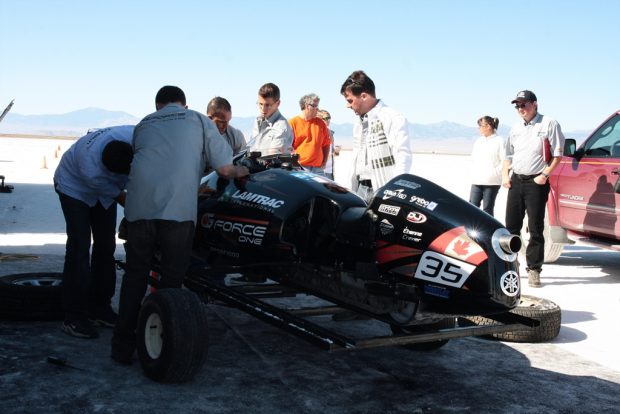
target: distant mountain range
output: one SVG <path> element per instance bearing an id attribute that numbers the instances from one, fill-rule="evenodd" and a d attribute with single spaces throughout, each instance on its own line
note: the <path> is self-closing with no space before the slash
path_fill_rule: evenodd
<path id="1" fill-rule="evenodd" d="M 47 115 L 22 115 L 15 113 L 8 113 L 0 125 L 0 134 L 30 134 L 45 135 L 82 136 L 91 128 L 100 128 L 117 125 L 137 124 L 140 120 L 132 115 L 121 111 L 112 111 L 96 108 L 87 108 L 63 114 Z M 428 124 L 409 123 L 409 132 L 412 139 L 412 147 L 414 151 L 423 152 L 436 152 L 469 153 L 478 134 L 478 128 L 447 121 Z M 349 123 L 338 124 L 333 122 L 329 127 L 334 130 L 335 142 L 344 148 L 351 147 L 353 124 Z M 249 137 L 255 117 L 234 117 L 230 123 L 245 133 Z M 586 137 L 590 131 L 565 132 L 566 136 L 579 140 Z M 509 126 L 500 125 L 498 133 L 503 136 L 508 136 Z"/>

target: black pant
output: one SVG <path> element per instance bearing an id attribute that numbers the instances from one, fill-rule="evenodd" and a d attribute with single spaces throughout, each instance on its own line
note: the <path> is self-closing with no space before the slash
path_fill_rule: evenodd
<path id="1" fill-rule="evenodd" d="M 119 318 L 115 327 L 111 346 L 135 347 L 135 331 L 142 300 L 147 289 L 147 279 L 152 268 L 151 264 L 156 251 L 160 256 L 160 264 L 161 278 L 159 282 L 159 288 L 180 288 L 186 271 L 189 265 L 195 224 L 191 221 L 180 222 L 165 220 L 140 220 L 127 223 L 126 264 L 126 272 L 123 278 L 119 302 Z"/>
<path id="2" fill-rule="evenodd" d="M 539 185 L 533 181 L 533 176 L 525 179 L 520 178 L 514 173 L 511 180 L 511 186 L 508 192 L 506 211 L 506 228 L 513 234 L 520 235 L 523 224 L 524 215 L 527 211 L 528 219 L 528 225 L 530 237 L 526 250 L 526 260 L 528 269 L 541 270 L 544 259 L 544 222 L 546 205 L 550 188 L 549 184 Z"/>
<path id="3" fill-rule="evenodd" d="M 476 206 L 476 207 L 480 207 L 482 201 L 483 210 L 487 213 L 492 216 L 494 215 L 494 209 L 496 198 L 500 188 L 500 185 L 480 185 L 472 184 L 470 192 L 470 203 Z"/>
<path id="4" fill-rule="evenodd" d="M 96 316 L 109 306 L 114 295 L 116 282 L 116 274 L 114 254 L 116 245 L 115 235 L 116 231 L 116 217 L 117 207 L 115 201 L 107 210 L 98 202 L 94 207 L 90 207 L 85 203 L 62 193 L 58 193 L 62 210 L 66 223 L 67 242 L 63 273 L 63 281 L 62 288 L 65 317 L 68 321 L 86 318 L 90 314 Z M 91 258 L 90 252 L 91 241 L 91 231 L 93 241 Z"/>

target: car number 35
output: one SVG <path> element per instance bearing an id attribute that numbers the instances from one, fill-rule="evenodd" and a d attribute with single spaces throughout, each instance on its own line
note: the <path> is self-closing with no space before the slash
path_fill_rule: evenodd
<path id="1" fill-rule="evenodd" d="M 426 251 L 422 256 L 416 269 L 415 278 L 453 287 L 461 288 L 469 276 L 477 266 L 431 251 Z"/>

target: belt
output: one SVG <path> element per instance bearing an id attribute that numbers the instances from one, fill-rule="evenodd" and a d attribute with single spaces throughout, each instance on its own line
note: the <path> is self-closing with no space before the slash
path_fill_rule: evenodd
<path id="1" fill-rule="evenodd" d="M 523 181 L 530 180 L 536 177 L 541 174 L 528 175 L 514 174 L 512 174 L 521 180 Z"/>

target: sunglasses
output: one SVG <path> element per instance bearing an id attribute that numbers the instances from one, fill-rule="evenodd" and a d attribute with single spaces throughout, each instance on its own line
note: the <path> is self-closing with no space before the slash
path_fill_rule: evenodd
<path id="1" fill-rule="evenodd" d="M 523 103 L 516 103 L 515 105 L 515 109 L 521 109 L 526 107 L 529 103 L 530 102 L 527 102 Z"/>

